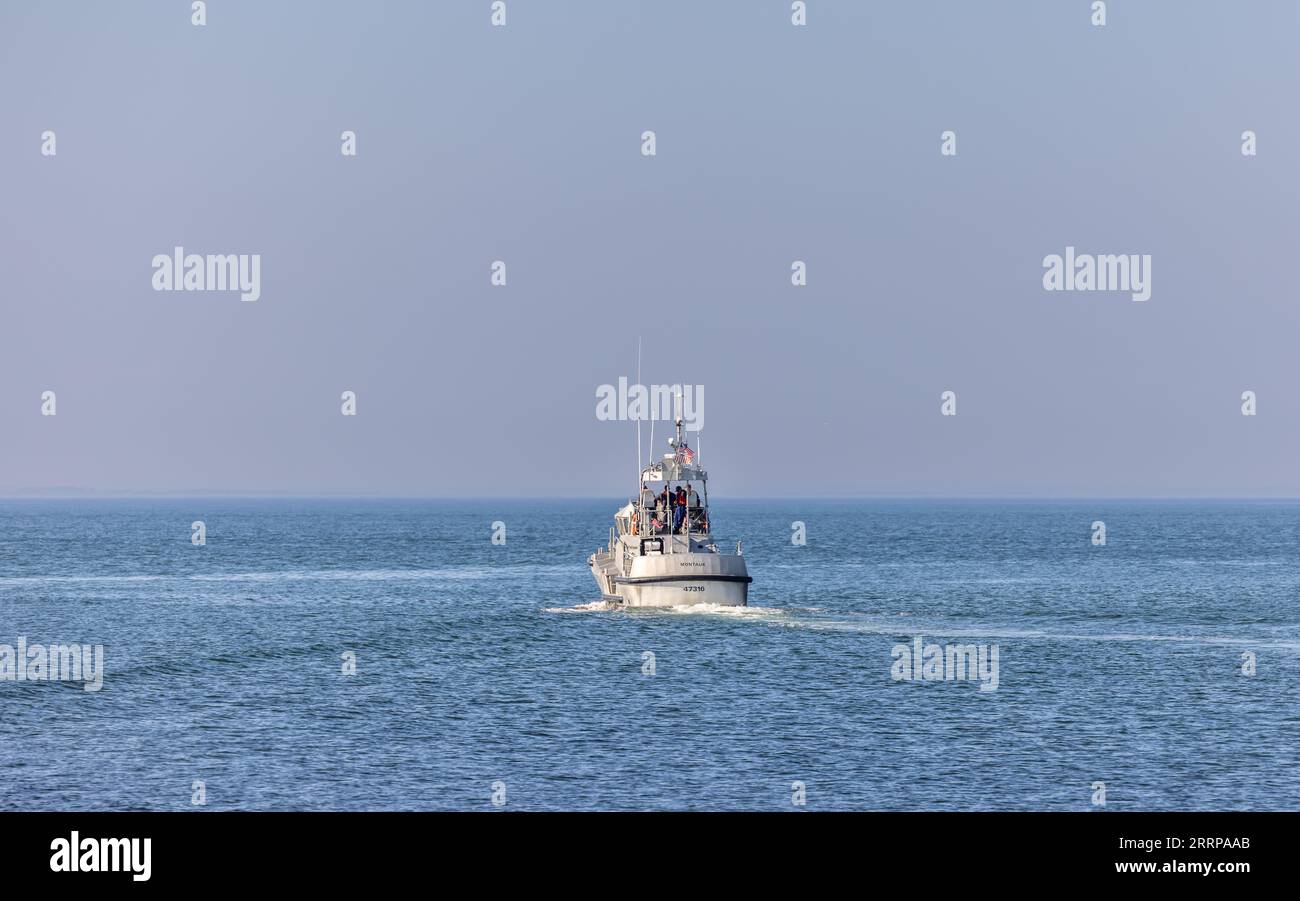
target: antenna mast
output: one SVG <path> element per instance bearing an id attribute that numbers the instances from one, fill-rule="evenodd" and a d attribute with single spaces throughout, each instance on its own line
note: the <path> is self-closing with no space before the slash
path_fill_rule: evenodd
<path id="1" fill-rule="evenodd" d="M 679 391 L 676 396 L 675 427 L 676 425 L 676 446 L 680 448 L 683 436 L 682 431 L 683 419 L 682 421 L 683 394 Z"/>
<path id="2" fill-rule="evenodd" d="M 639 415 L 636 420 L 637 436 L 637 461 L 638 481 L 637 490 L 639 499 L 641 487 L 641 472 L 643 459 L 642 455 L 641 436 L 641 418 Z M 641 336 L 638 336 L 637 384 L 638 388 L 641 386 L 641 367 L 642 345 Z"/>

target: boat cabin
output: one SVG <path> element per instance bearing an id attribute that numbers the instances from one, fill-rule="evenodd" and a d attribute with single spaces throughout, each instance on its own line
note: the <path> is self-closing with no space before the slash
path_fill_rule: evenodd
<path id="1" fill-rule="evenodd" d="M 710 544 L 710 524 L 707 489 L 707 472 L 691 463 L 684 463 L 679 453 L 665 455 L 663 460 L 645 467 L 641 473 L 640 495 L 616 512 L 615 521 L 618 537 L 624 544 L 633 546 L 635 554 L 668 553 Z"/>

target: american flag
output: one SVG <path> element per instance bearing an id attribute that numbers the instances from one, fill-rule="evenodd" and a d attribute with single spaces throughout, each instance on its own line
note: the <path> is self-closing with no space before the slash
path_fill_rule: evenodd
<path id="1" fill-rule="evenodd" d="M 692 464 L 695 459 L 695 452 L 687 445 L 684 442 L 679 449 L 677 455 L 680 461 L 688 465 Z"/>

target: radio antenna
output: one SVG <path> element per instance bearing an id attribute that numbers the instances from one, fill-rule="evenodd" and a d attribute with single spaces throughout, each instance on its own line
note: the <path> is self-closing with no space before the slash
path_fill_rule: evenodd
<path id="1" fill-rule="evenodd" d="M 643 461 L 641 439 L 641 417 L 638 415 L 636 419 L 637 439 L 638 499 L 640 495 L 641 465 Z M 638 336 L 637 379 L 637 386 L 639 387 L 641 383 L 641 369 L 642 341 L 641 336 Z"/>

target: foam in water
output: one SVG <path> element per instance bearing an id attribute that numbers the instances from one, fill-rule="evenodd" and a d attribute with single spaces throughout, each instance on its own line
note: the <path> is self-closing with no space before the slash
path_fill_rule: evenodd
<path id="1" fill-rule="evenodd" d="M 1266 639 L 1211 635 L 1176 635 L 1152 633 L 1114 632 L 1081 633 L 1015 629 L 1002 626 L 972 627 L 968 624 L 957 627 L 947 627 L 931 620 L 907 630 L 897 625 L 829 618 L 825 619 L 803 619 L 795 617 L 786 619 L 783 624 L 796 628 L 898 636 L 910 630 L 956 638 L 1022 639 L 1037 641 L 1155 642 L 1168 642 L 1209 645 L 1264 647 L 1283 650 L 1300 650 L 1300 642 L 1292 640 Z"/>
<path id="2" fill-rule="evenodd" d="M 597 601 L 588 603 L 580 604 L 570 607 L 561 607 L 543 608 L 542 612 L 547 613 L 572 613 L 595 612 L 606 612 L 621 609 L 619 606 L 605 601 Z"/>

